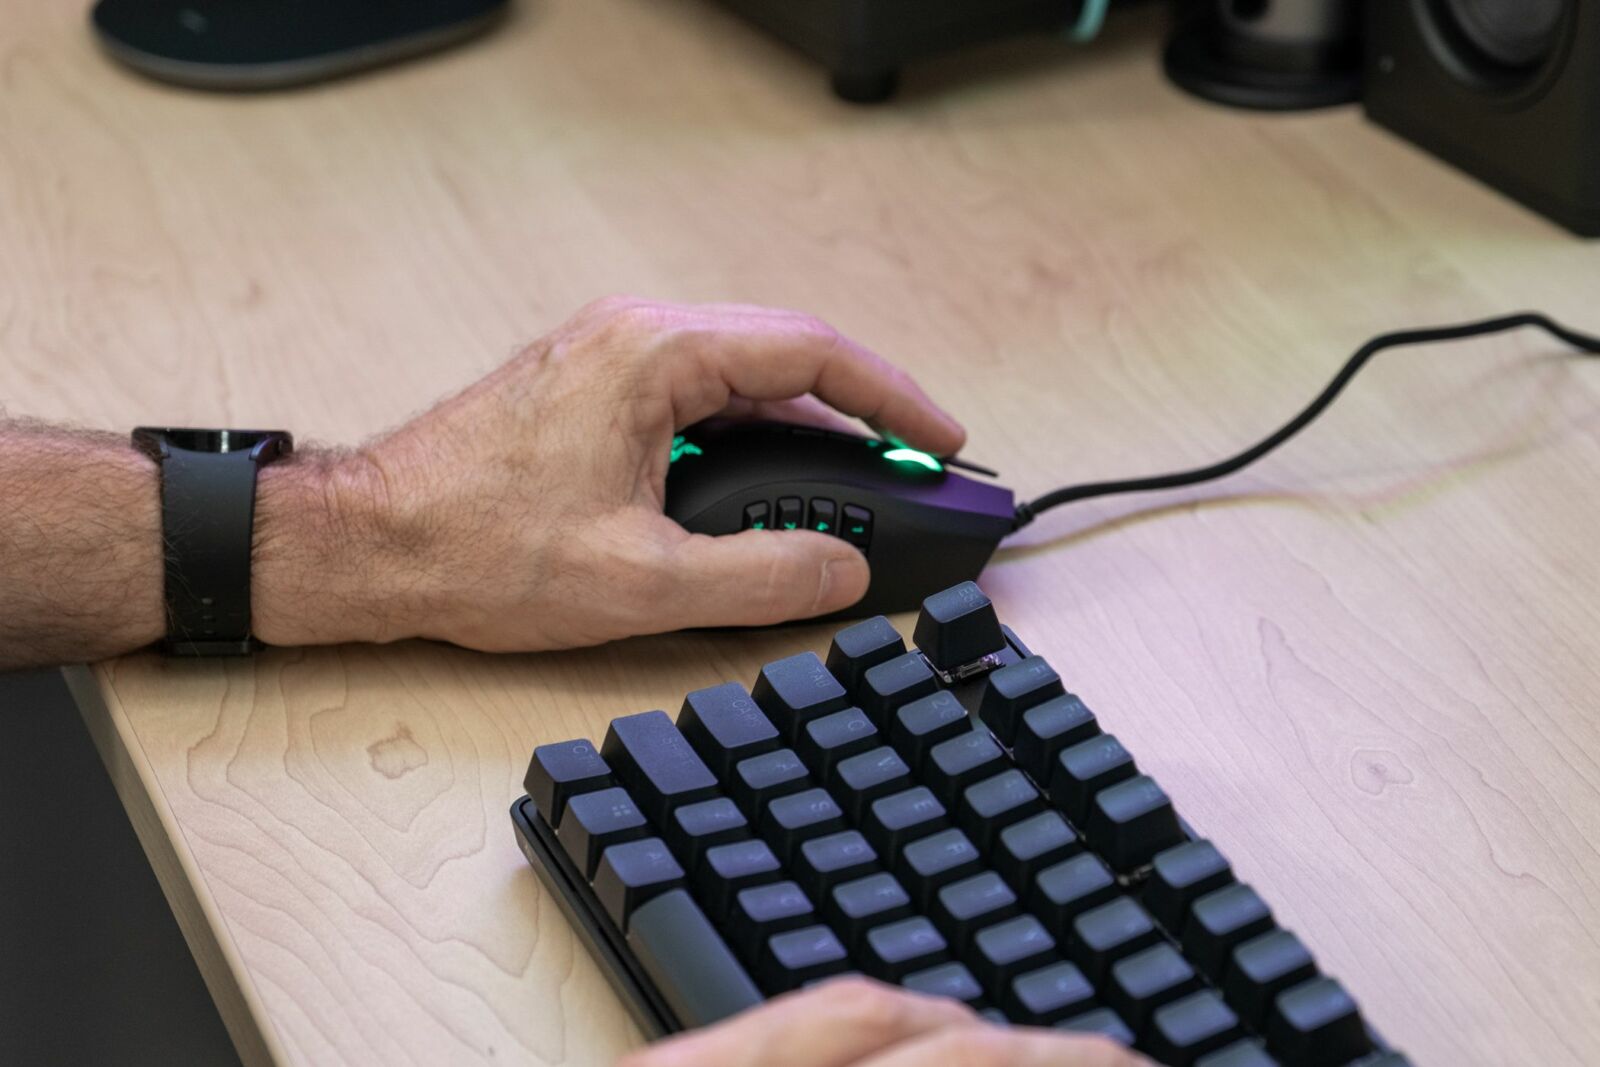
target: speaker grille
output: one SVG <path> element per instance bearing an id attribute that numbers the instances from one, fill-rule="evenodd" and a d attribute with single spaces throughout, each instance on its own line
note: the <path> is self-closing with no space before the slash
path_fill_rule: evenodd
<path id="1" fill-rule="evenodd" d="M 1436 13 L 1451 42 L 1466 53 L 1460 57 L 1481 75 L 1495 81 L 1502 81 L 1530 73 L 1547 63 L 1558 50 L 1570 0 L 1433 0 Z"/>

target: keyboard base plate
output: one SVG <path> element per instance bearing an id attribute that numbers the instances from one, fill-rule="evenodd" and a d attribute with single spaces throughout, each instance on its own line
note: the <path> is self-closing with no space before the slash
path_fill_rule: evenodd
<path id="1" fill-rule="evenodd" d="M 621 933 L 613 923 L 539 813 L 535 801 L 524 795 L 511 806 L 510 813 L 518 846 L 580 939 L 649 1041 L 683 1029 L 653 984 L 638 966 Z"/>

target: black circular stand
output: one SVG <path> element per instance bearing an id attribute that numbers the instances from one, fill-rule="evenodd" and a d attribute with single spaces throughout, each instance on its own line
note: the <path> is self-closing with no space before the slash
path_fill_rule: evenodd
<path id="1" fill-rule="evenodd" d="M 831 76 L 831 85 L 836 96 L 842 100 L 857 104 L 875 104 L 887 101 L 895 95 L 899 84 L 899 72 L 893 69 L 864 72 L 835 71 Z"/>
<path id="2" fill-rule="evenodd" d="M 1333 61 L 1325 51 L 1310 49 L 1284 49 L 1271 64 L 1250 64 L 1225 54 L 1219 43 L 1219 29 L 1204 21 L 1181 27 L 1168 43 L 1163 60 L 1169 79 L 1191 94 L 1223 105 L 1256 110 L 1307 110 L 1345 104 L 1361 99 L 1361 73 L 1358 57 Z"/>

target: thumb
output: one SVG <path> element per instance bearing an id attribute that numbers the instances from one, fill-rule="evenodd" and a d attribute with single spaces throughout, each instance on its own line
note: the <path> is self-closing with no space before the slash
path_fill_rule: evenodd
<path id="1" fill-rule="evenodd" d="M 666 615 L 686 627 L 757 626 L 820 615 L 850 607 L 866 593 L 870 570 L 863 555 L 843 540 L 816 532 L 751 530 L 721 537 L 693 535 L 678 544 L 673 553 L 674 582 Z"/>

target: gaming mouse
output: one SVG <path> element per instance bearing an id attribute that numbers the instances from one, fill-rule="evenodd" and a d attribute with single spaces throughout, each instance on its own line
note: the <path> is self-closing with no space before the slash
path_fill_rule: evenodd
<path id="1" fill-rule="evenodd" d="M 714 419 L 695 425 L 674 440 L 666 485 L 665 513 L 692 532 L 723 536 L 748 529 L 785 530 L 809 529 L 843 538 L 867 555 L 872 577 L 865 597 L 842 614 L 852 617 L 916 609 L 929 594 L 978 576 L 1001 540 L 1017 526 L 1013 492 L 1006 487 L 958 474 L 939 458 L 880 439 L 786 423 Z"/>
<path id="2" fill-rule="evenodd" d="M 217 90 L 275 89 L 315 82 L 446 47 L 491 27 L 506 10 L 508 0 L 99 0 L 91 21 L 108 54 L 145 75 L 188 87 Z"/>

